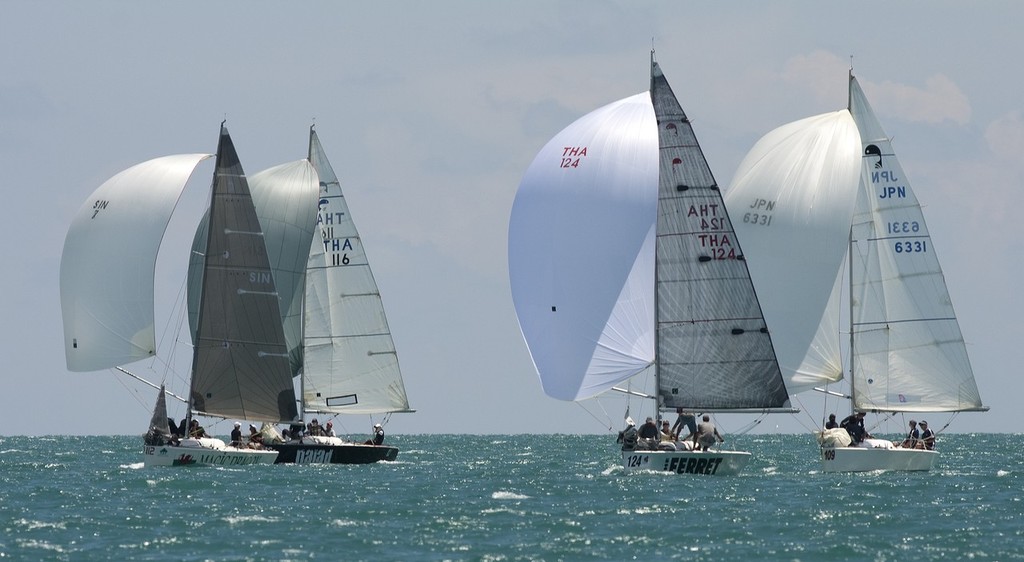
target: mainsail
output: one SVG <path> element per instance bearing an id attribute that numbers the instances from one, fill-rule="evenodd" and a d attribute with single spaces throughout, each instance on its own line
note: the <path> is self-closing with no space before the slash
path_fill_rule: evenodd
<path id="1" fill-rule="evenodd" d="M 302 386 L 303 401 L 306 411 L 361 414 L 407 411 L 409 407 L 397 355 L 378 288 L 337 177 L 320 143 L 315 130 L 310 128 L 309 159 L 319 178 L 319 195 L 315 209 L 315 234 L 302 253 L 306 261 Z"/>
<path id="2" fill-rule="evenodd" d="M 274 279 L 279 294 L 283 326 L 293 375 L 298 375 L 302 366 L 302 311 L 305 282 L 306 252 L 313 237 L 318 190 L 316 173 L 307 160 L 303 159 L 258 172 L 248 178 L 249 187 L 263 233 Z M 208 229 L 209 215 L 208 211 L 199 224 L 193 241 L 189 272 L 188 296 L 190 325 L 193 335 L 197 327 L 205 247 Z"/>
<path id="3" fill-rule="evenodd" d="M 156 258 L 167 224 L 188 179 L 201 161 L 213 155 L 207 154 L 183 154 L 152 159 L 122 171 L 97 188 L 77 213 L 68 231 L 61 260 L 60 283 L 67 367 L 72 371 L 95 371 L 129 363 L 152 356 L 156 353 L 154 298 L 153 292 Z"/>
<path id="4" fill-rule="evenodd" d="M 763 298 L 762 306 L 790 395 L 843 378 L 840 325 L 843 266 L 848 244 L 850 223 L 859 179 L 858 132 L 848 110 L 808 117 L 782 126 L 763 136 L 742 161 L 725 196 L 726 205 L 733 212 L 735 228 L 742 240 L 753 281 Z"/>
<path id="5" fill-rule="evenodd" d="M 514 202 L 509 227 L 509 265 L 512 293 L 520 325 L 546 394 L 566 401 L 593 397 L 656 363 L 660 406 L 718 410 L 765 410 L 788 407 L 788 397 L 747 269 L 718 188 L 687 119 L 657 63 L 652 61 L 651 91 L 615 102 L 582 117 L 548 142 L 525 173 Z"/>
<path id="6" fill-rule="evenodd" d="M 226 128 L 222 127 L 209 213 L 210 225 L 204 256 L 203 279 L 195 340 L 190 405 L 192 409 L 203 413 L 251 420 L 288 421 L 295 419 L 297 412 L 277 292 L 262 231 L 243 171 Z"/>
<path id="7" fill-rule="evenodd" d="M 860 132 L 862 145 L 860 190 L 851 232 L 850 251 L 852 298 L 852 382 L 854 407 L 859 410 L 908 411 L 949 411 L 984 410 L 964 343 L 937 257 L 935 245 L 929 234 L 919 203 L 885 133 L 881 127 L 855 77 L 850 74 L 850 110 Z"/>
<path id="8" fill-rule="evenodd" d="M 660 151 L 656 269 L 657 295 L 657 369 L 662 406 L 710 410 L 745 409 L 768 409 L 788 407 L 788 396 L 766 324 L 736 235 L 719 188 L 704 157 L 690 123 L 657 63 L 653 63 L 651 92 L 658 128 Z"/>

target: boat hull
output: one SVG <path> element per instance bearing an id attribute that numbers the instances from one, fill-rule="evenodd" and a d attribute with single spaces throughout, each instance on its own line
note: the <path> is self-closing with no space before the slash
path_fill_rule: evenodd
<path id="1" fill-rule="evenodd" d="M 380 461 L 393 461 L 397 458 L 398 448 L 384 445 L 368 445 L 355 443 L 333 444 L 281 443 L 266 446 L 278 452 L 276 463 L 313 464 L 368 464 Z"/>
<path id="2" fill-rule="evenodd" d="M 822 472 L 856 472 L 879 471 L 930 471 L 939 455 L 937 451 L 931 450 L 898 448 L 822 447 L 821 453 Z"/>
<path id="3" fill-rule="evenodd" d="M 144 466 L 240 466 L 260 464 L 273 464 L 278 456 L 277 451 L 269 450 L 239 449 L 230 447 L 218 448 L 203 447 L 197 446 L 146 445 L 143 449 Z"/>
<path id="4" fill-rule="evenodd" d="M 624 469 L 628 471 L 637 470 L 650 470 L 674 472 L 678 474 L 713 475 L 735 475 L 742 471 L 751 458 L 750 452 L 736 451 L 634 451 L 622 451 L 622 460 Z"/>

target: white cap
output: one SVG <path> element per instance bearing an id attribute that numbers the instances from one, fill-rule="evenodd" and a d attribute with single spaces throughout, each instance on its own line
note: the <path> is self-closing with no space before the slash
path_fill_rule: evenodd
<path id="1" fill-rule="evenodd" d="M 236 427 L 240 427 L 241 426 L 240 422 L 236 422 L 238 421 L 234 422 L 234 426 Z"/>

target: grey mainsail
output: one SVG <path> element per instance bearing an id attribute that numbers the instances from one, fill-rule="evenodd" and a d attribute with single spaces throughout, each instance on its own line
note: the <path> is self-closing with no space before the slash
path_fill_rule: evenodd
<path id="1" fill-rule="evenodd" d="M 651 96 L 658 125 L 660 161 L 656 256 L 657 363 L 658 391 L 663 407 L 678 407 L 708 410 L 788 408 L 788 396 L 772 344 L 747 267 L 718 186 L 707 163 L 689 121 L 657 63 L 652 61 Z"/>
<path id="2" fill-rule="evenodd" d="M 206 245 L 198 325 L 196 330 L 190 403 L 193 410 L 204 413 L 251 420 L 288 421 L 295 419 L 297 411 L 279 305 L 279 300 L 262 232 L 245 176 L 227 130 L 222 125 L 211 199 L 209 233 Z"/>

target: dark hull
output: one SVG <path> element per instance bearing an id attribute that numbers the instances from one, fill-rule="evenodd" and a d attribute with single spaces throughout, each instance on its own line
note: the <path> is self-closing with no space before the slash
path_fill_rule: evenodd
<path id="1" fill-rule="evenodd" d="M 314 464 L 369 464 L 384 460 L 393 461 L 397 458 L 398 448 L 390 446 L 380 446 L 357 444 L 331 445 L 323 444 L 311 444 L 285 443 L 268 445 L 272 449 L 277 450 L 279 454 L 275 463 Z"/>

